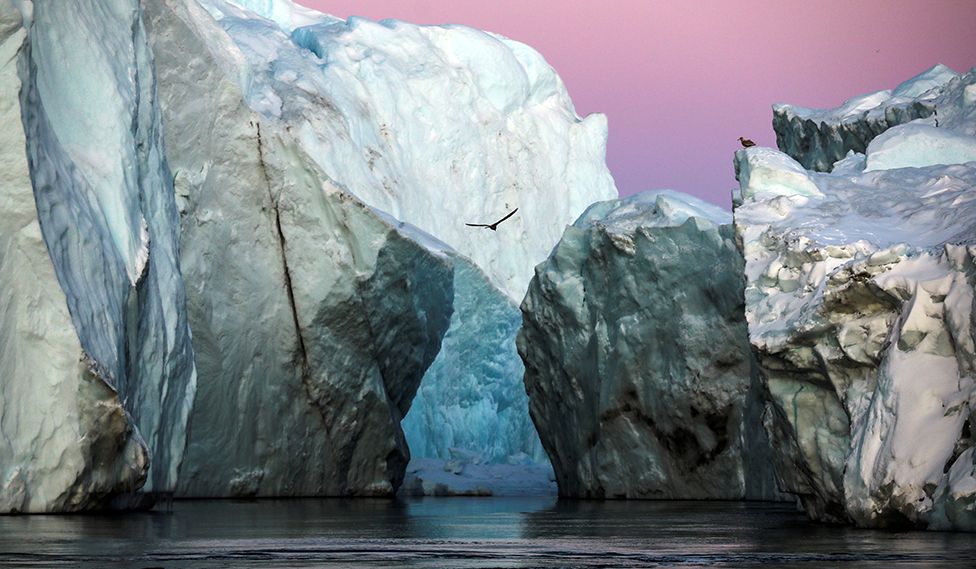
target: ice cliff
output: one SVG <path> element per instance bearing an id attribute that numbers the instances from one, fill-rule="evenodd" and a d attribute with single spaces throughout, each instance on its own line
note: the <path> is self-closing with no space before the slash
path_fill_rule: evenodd
<path id="1" fill-rule="evenodd" d="M 419 26 L 397 21 L 342 20 L 303 9 L 285 0 L 231 2 L 208 0 L 201 2 L 235 44 L 243 95 L 249 107 L 265 120 L 282 124 L 301 150 L 336 184 L 368 205 L 431 234 L 458 252 L 455 273 L 455 310 L 443 349 L 423 381 L 417 406 L 405 425 L 410 445 L 420 457 L 450 459 L 450 448 L 461 447 L 502 463 L 523 452 L 541 459 L 540 444 L 529 419 L 521 378 L 523 369 L 513 344 L 520 316 L 515 303 L 520 302 L 536 264 L 545 258 L 563 230 L 593 201 L 615 197 L 616 191 L 605 164 L 606 122 L 602 114 L 579 118 L 559 77 L 537 52 L 518 42 L 462 26 Z M 496 231 L 467 227 L 464 222 L 492 222 L 517 207 L 519 211 Z"/>
<path id="2" fill-rule="evenodd" d="M 554 466 L 561 496 L 594 498 L 775 499 L 767 438 L 760 425 L 762 402 L 758 377 L 753 373 L 743 310 L 742 258 L 736 248 L 729 213 L 676 191 L 650 192 L 591 206 L 566 232 L 547 260 L 539 265 L 521 308 L 524 320 L 517 346 L 525 364 L 531 414 Z"/>
<path id="3" fill-rule="evenodd" d="M 813 139 L 798 160 L 765 147 L 738 151 L 736 160 L 742 192 L 735 211 L 735 227 L 745 255 L 746 319 L 770 398 L 765 420 L 774 442 L 777 472 L 784 489 L 798 494 L 807 512 L 817 520 L 852 521 L 860 526 L 976 530 L 976 441 L 973 437 L 976 367 L 976 156 L 972 153 L 976 125 L 976 72 L 947 78 L 930 71 L 938 96 L 921 87 L 906 96 L 920 95 L 920 103 L 933 110 L 932 117 L 887 129 L 866 144 L 866 154 L 851 153 L 823 174 L 807 170 L 800 164 L 835 156 L 831 141 Z"/>
<path id="4" fill-rule="evenodd" d="M 179 230 L 170 174 L 162 148 L 152 59 L 136 0 L 81 1 L 62 4 L 0 1 L 0 119 L 4 124 L 0 154 L 4 216 L 0 229 L 0 279 L 3 283 L 0 320 L 0 512 L 74 511 L 108 506 L 139 489 L 146 493 L 173 492 L 183 454 L 196 380 L 177 255 Z"/>
<path id="5" fill-rule="evenodd" d="M 400 426 L 423 375 L 435 356 L 452 315 L 453 267 L 446 246 L 369 208 L 328 177 L 303 149 L 297 136 L 281 118 L 255 112 L 246 102 L 250 80 L 244 54 L 222 27 L 198 3 L 185 0 L 144 1 L 148 32 L 156 59 L 169 159 L 173 172 L 182 225 L 181 261 L 187 284 L 188 311 L 201 379 L 178 493 L 189 496 L 391 495 L 400 483 L 409 456 Z"/>

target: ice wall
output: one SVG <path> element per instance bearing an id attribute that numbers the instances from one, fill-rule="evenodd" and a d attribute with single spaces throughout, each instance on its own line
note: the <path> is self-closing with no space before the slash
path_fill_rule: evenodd
<path id="1" fill-rule="evenodd" d="M 69 511 L 108 506 L 119 495 L 141 489 L 146 493 L 171 492 L 176 484 L 196 378 L 185 315 L 183 285 L 176 259 L 177 223 L 171 183 L 161 144 L 152 63 L 137 2 L 117 0 L 109 2 L 75 2 L 62 6 L 44 3 L 3 4 L 4 66 L 5 159 L 11 210 L 6 222 L 2 278 L 8 282 L 5 296 L 3 432 L 0 502 L 6 511 Z"/>
<path id="2" fill-rule="evenodd" d="M 188 285 L 188 310 L 200 374 L 199 390 L 179 493 L 188 496 L 391 495 L 400 483 L 409 457 L 400 426 L 422 376 L 435 357 L 452 313 L 452 262 L 439 245 L 373 211 L 335 183 L 307 156 L 287 121 L 253 111 L 245 101 L 250 80 L 244 54 L 204 8 L 190 0 L 145 1 L 149 35 L 156 58 L 168 148 L 182 224 L 182 264 Z"/>
<path id="3" fill-rule="evenodd" d="M 585 498 L 776 499 L 768 443 L 760 421 L 762 390 L 753 371 L 742 305 L 742 259 L 735 246 L 729 213 L 687 195 L 662 190 L 594 204 L 566 232 L 547 260 L 539 265 L 521 308 L 524 322 L 518 337 L 518 349 L 525 363 L 525 382 L 532 416 L 555 469 L 560 495 Z"/>
<path id="4" fill-rule="evenodd" d="M 524 368 L 516 350 L 514 339 L 521 324 L 520 309 L 489 281 L 486 275 L 469 260 L 459 257 L 455 260 L 454 283 L 454 312 L 439 354 L 425 376 L 403 427 L 413 457 L 453 459 L 452 448 L 475 454 L 480 461 L 491 463 L 548 462 L 528 413 L 528 400 L 522 380 Z"/>

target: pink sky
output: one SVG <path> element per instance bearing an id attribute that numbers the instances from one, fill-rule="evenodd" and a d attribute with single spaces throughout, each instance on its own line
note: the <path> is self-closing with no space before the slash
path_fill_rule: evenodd
<path id="1" fill-rule="evenodd" d="M 423 24 L 459 23 L 496 32 L 531 45 L 543 54 L 564 79 L 580 115 L 596 112 L 606 113 L 609 123 L 608 165 L 623 196 L 647 189 L 669 188 L 687 192 L 729 208 L 729 190 L 735 186 L 731 162 L 740 134 L 762 145 L 775 146 L 770 107 L 775 101 L 815 107 L 832 107 L 855 95 L 891 87 L 939 62 L 963 72 L 976 65 L 976 0 L 809 0 L 663 1 L 647 0 L 297 0 L 303 4 L 340 17 L 395 18 Z"/>

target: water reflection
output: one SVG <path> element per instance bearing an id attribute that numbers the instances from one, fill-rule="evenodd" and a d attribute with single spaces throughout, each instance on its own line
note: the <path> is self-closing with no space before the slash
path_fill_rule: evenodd
<path id="1" fill-rule="evenodd" d="M 554 498 L 427 498 L 398 500 L 358 500 L 176 501 L 173 511 L 108 515 L 0 517 L 0 566 L 63 567 L 383 567 L 428 566 L 439 567 L 674 566 L 693 567 L 756 566 L 811 567 L 843 565 L 854 567 L 976 567 L 976 537 L 965 534 L 880 532 L 811 524 L 789 504 L 753 504 L 710 502 L 558 501 Z"/>

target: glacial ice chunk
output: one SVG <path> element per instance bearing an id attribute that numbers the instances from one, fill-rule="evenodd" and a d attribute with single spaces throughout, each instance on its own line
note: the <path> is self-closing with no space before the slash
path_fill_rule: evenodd
<path id="1" fill-rule="evenodd" d="M 944 121 L 945 94 L 953 90 L 961 76 L 944 65 L 939 64 L 891 90 L 884 90 L 852 98 L 837 108 L 829 109 L 811 109 L 785 104 L 773 105 L 773 122 L 778 148 L 808 169 L 829 172 L 834 163 L 844 158 L 850 151 L 863 154 L 874 137 L 892 127 L 921 118 L 933 124 L 947 125 Z"/>

